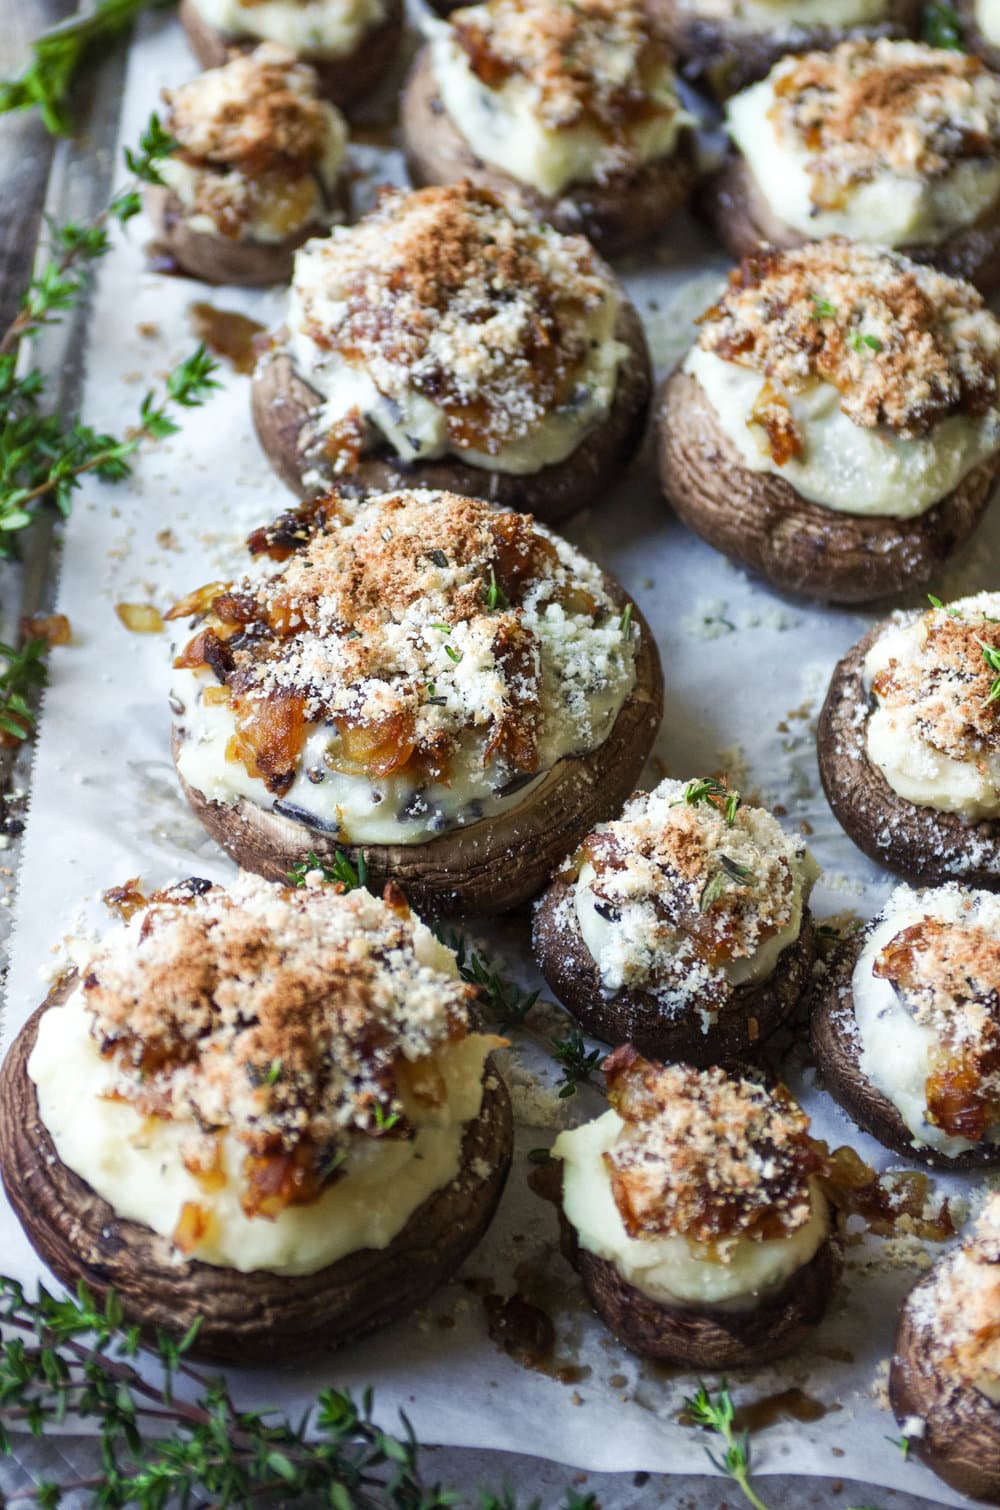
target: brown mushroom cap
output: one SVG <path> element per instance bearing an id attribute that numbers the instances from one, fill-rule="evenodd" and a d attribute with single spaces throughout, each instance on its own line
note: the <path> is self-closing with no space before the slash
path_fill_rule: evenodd
<path id="1" fill-rule="evenodd" d="M 209 800 L 181 778 L 181 788 L 205 828 L 241 867 L 279 881 L 312 850 L 321 862 L 332 863 L 338 851 L 355 861 L 363 855 L 371 887 L 378 888 L 389 878 L 400 884 L 415 907 L 435 913 L 488 914 L 510 909 L 536 895 L 555 866 L 595 824 L 615 814 L 634 788 L 661 722 L 664 684 L 656 643 L 642 613 L 633 604 L 633 619 L 639 629 L 635 685 L 604 742 L 589 754 L 563 757 L 512 810 L 414 845 L 347 844 L 331 833 L 242 798 L 232 805 Z M 605 576 L 604 584 L 616 605 L 623 607 L 628 600 L 620 585 Z M 180 743 L 175 733 L 173 749 L 175 763 Z"/>
<path id="2" fill-rule="evenodd" d="M 386 0 L 386 15 L 363 35 L 355 51 L 341 57 L 316 56 L 305 51 L 300 56 L 316 70 L 320 95 L 341 107 L 349 107 L 371 92 L 391 68 L 398 54 L 403 30 L 403 0 Z M 179 14 L 192 50 L 203 68 L 213 68 L 225 64 L 232 50 L 249 51 L 259 44 L 257 38 L 232 38 L 202 18 L 195 0 L 181 0 Z"/>
<path id="3" fill-rule="evenodd" d="M 869 857 L 911 882 L 936 886 L 950 880 L 993 891 L 1000 890 L 1000 819 L 966 823 L 959 815 L 908 802 L 892 789 L 881 770 L 869 760 L 867 750 L 869 702 L 863 683 L 863 662 L 868 651 L 889 624 L 884 620 L 872 628 L 836 666 L 819 719 L 817 737 L 820 776 L 828 800 L 835 816 L 854 843 Z"/>
<path id="4" fill-rule="evenodd" d="M 913 519 L 851 515 L 805 499 L 782 477 L 749 469 L 723 428 L 704 389 L 694 377 L 677 368 L 665 382 L 658 409 L 657 440 L 660 480 L 665 495 L 679 517 L 707 543 L 768 580 L 781 590 L 835 603 L 867 603 L 905 590 L 914 591 L 936 579 L 945 563 L 973 533 L 991 499 L 1000 469 L 1000 453 L 975 466 L 950 493 Z"/>
<path id="5" fill-rule="evenodd" d="M 950 1156 L 915 1140 L 895 1104 L 864 1075 L 860 1062 L 861 1043 L 854 1011 L 852 979 L 854 969 L 875 924 L 840 944 L 825 979 L 815 994 L 811 1020 L 812 1049 L 826 1088 L 856 1124 L 888 1148 L 933 1168 L 957 1170 L 1000 1165 L 1000 1143 L 986 1143 Z"/>
<path id="6" fill-rule="evenodd" d="M 746 159 L 733 147 L 721 167 L 704 185 L 699 201 L 720 240 L 733 257 L 740 261 L 765 242 L 783 251 L 806 244 L 811 239 L 784 222 L 776 215 Z M 933 265 L 942 272 L 974 284 L 984 296 L 991 296 L 1000 286 L 1000 198 L 968 226 L 955 231 L 939 243 L 917 243 L 900 246 L 897 251 L 916 262 Z"/>
<path id="7" fill-rule="evenodd" d="M 749 1308 L 670 1305 L 654 1299 L 624 1280 L 614 1264 L 582 1247 L 576 1230 L 559 1206 L 560 1240 L 563 1254 L 580 1275 L 594 1309 L 619 1340 L 639 1356 L 706 1370 L 758 1365 L 793 1351 L 822 1319 L 842 1273 L 842 1255 L 835 1237 L 827 1236 L 811 1259 L 791 1275 L 784 1285 Z"/>
<path id="8" fill-rule="evenodd" d="M 144 191 L 145 208 L 154 226 L 156 250 L 167 254 L 182 272 L 207 283 L 255 287 L 287 282 L 292 274 L 295 250 L 311 237 L 328 233 L 327 222 L 310 221 L 279 241 L 262 241 L 247 237 L 233 237 L 192 228 L 188 212 L 176 192 L 164 186 L 150 185 Z M 346 220 L 350 214 L 350 189 L 343 177 L 338 184 L 334 201 Z"/>
<path id="9" fill-rule="evenodd" d="M 700 17 L 683 0 L 649 0 L 650 10 L 684 67 L 684 74 L 704 87 L 719 101 L 762 78 L 788 53 L 830 49 L 848 38 L 916 35 L 921 11 L 920 0 L 888 0 L 886 23 L 874 26 L 840 27 L 794 25 L 761 32 L 724 19 Z"/>
<path id="10" fill-rule="evenodd" d="M 340 491 L 362 495 L 404 487 L 448 490 L 531 513 L 551 524 L 592 504 L 626 467 L 641 442 L 646 425 L 652 386 L 650 359 L 641 322 L 632 304 L 623 299 L 614 336 L 629 347 L 619 367 L 612 406 L 602 422 L 585 436 L 569 457 L 526 475 L 489 471 L 454 458 L 407 463 L 385 451 L 364 456 L 349 475 L 334 479 Z M 298 497 L 309 498 L 329 485 L 331 478 L 310 485 L 304 479 L 317 471 L 317 460 L 303 456 L 303 443 L 309 444 L 311 418 L 320 403 L 319 395 L 296 373 L 282 345 L 288 332 L 278 331 L 273 350 L 260 361 L 251 384 L 253 420 L 260 443 L 279 477 Z"/>
<path id="11" fill-rule="evenodd" d="M 607 256 L 621 255 L 660 235 L 688 199 L 697 175 L 694 139 L 690 131 L 682 127 L 674 152 L 641 166 L 633 175 L 617 174 L 606 179 L 573 183 L 556 196 L 544 194 L 476 156 L 470 144 L 445 109 L 438 92 L 431 46 L 426 46 L 418 53 L 401 99 L 400 114 L 404 146 L 410 177 L 416 185 L 448 184 L 464 179 L 503 195 L 516 190 L 535 213 L 564 233 L 584 234 Z"/>
<path id="12" fill-rule="evenodd" d="M 733 1059 L 751 1059 L 766 1039 L 792 1012 L 810 983 L 814 952 L 814 932 L 808 909 L 804 909 L 799 937 L 781 953 L 774 971 L 766 980 L 738 986 L 707 1031 L 703 1030 L 695 1003 L 682 1016 L 667 1017 L 654 994 L 640 989 L 626 989 L 608 997 L 603 988 L 598 967 L 584 940 L 573 910 L 568 925 L 559 917 L 561 904 L 570 896 L 574 882 L 555 878 L 541 899 L 534 917 L 533 942 L 538 964 L 549 986 L 587 1032 L 609 1044 L 632 1043 L 643 1056 L 669 1062 L 684 1061 L 700 1067 Z"/>
<path id="13" fill-rule="evenodd" d="M 935 1273 L 933 1269 L 916 1284 L 902 1307 L 889 1374 L 889 1397 L 897 1421 L 901 1424 L 916 1416 L 924 1425 L 923 1435 L 907 1437 L 911 1451 L 947 1484 L 964 1494 L 991 1504 L 1000 1504 L 1000 1407 L 974 1386 L 945 1378 L 922 1330 L 914 1324 L 912 1305 L 914 1298 L 934 1284 Z"/>
<path id="14" fill-rule="evenodd" d="M 503 1191 L 512 1156 L 512 1114 L 506 1087 L 487 1067 L 481 1112 L 465 1129 L 459 1175 L 418 1207 L 387 1248 L 352 1252 L 312 1274 L 291 1276 L 261 1270 L 245 1272 L 192 1260 L 180 1263 L 170 1241 L 142 1224 L 118 1217 L 110 1204 L 61 1161 L 39 1110 L 36 1088 L 26 1069 L 43 1013 L 66 999 L 76 982 L 72 977 L 52 990 L 15 1039 L 0 1070 L 0 1168 L 8 1198 L 39 1256 L 71 1291 L 83 1280 L 101 1306 L 113 1288 L 121 1298 L 125 1320 L 152 1338 L 158 1330 L 180 1337 L 201 1317 L 194 1355 L 241 1363 L 274 1363 L 276 1348 L 283 1358 L 341 1346 L 413 1310 L 454 1272 L 486 1231 Z"/>

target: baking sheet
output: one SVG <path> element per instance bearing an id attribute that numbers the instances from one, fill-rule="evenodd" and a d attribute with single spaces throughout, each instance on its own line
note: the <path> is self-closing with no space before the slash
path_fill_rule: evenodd
<path id="1" fill-rule="evenodd" d="M 128 633 L 113 610 L 121 602 L 168 604 L 189 589 L 239 566 L 245 533 L 289 504 L 251 434 L 247 379 L 226 370 L 224 389 L 202 410 L 185 414 L 182 434 L 147 451 L 126 486 L 83 485 L 66 531 L 58 606 L 73 626 L 73 644 L 54 653 L 34 767 L 32 806 L 22 865 L 3 1039 L 7 1043 L 43 995 L 65 935 L 102 924 L 101 890 L 136 874 L 152 886 L 192 873 L 224 880 L 234 869 L 202 831 L 178 793 L 169 756 L 168 638 Z M 337 1357 L 291 1371 L 232 1372 L 238 1400 L 296 1411 L 328 1383 L 355 1388 L 371 1383 L 387 1425 L 402 1406 L 422 1439 L 456 1446 L 505 1448 L 595 1470 L 708 1471 L 704 1436 L 676 1419 L 694 1376 L 644 1364 L 619 1348 L 589 1311 L 575 1277 L 557 1254 L 554 1214 L 528 1187 L 527 1150 L 550 1142 L 559 1123 L 592 1115 L 601 1106 L 595 1091 L 560 1103 L 543 1088 L 555 1078 L 536 1042 L 519 1038 L 507 1065 L 520 1118 L 517 1158 L 497 1221 L 456 1281 L 442 1289 L 425 1311 Z M 874 913 L 891 889 L 891 879 L 857 853 L 834 821 L 818 784 L 813 723 L 833 664 L 871 619 L 785 600 L 736 570 L 679 526 L 660 501 L 649 449 L 603 506 L 575 520 L 565 533 L 615 574 L 639 601 L 657 636 L 665 671 L 667 713 L 646 780 L 727 768 L 736 785 L 784 808 L 789 827 L 804 825 L 824 874 L 813 899 L 816 916 Z M 852 1476 L 956 1505 L 966 1503 L 885 1439 L 898 1433 L 880 1398 L 898 1302 L 934 1250 L 903 1240 L 866 1239 L 849 1248 L 846 1278 L 816 1336 L 790 1360 L 730 1378 L 737 1403 L 796 1387 L 827 1410 L 817 1421 L 778 1423 L 755 1438 L 755 1471 Z M 191 348 L 188 305 L 203 297 L 271 325 L 283 314 L 282 293 L 215 290 L 149 272 L 143 251 L 149 227 L 139 221 L 104 262 L 92 314 L 84 413 L 91 424 L 118 430 L 131 421 L 146 390 Z M 724 271 L 726 261 L 696 227 L 686 224 L 656 258 L 625 269 L 661 376 L 692 339 L 691 317 L 705 306 Z M 195 69 L 176 21 L 148 16 L 132 49 L 123 109 L 122 142 L 135 142 L 163 85 L 189 78 Z M 559 1377 L 523 1367 L 489 1340 L 483 1303 L 484 1293 L 523 1294 L 552 1315 Z M 994 586 L 1000 526 L 995 516 L 935 590 L 945 598 Z M 880 1168 L 895 1162 L 809 1084 L 809 1072 L 792 1076 L 821 1136 L 851 1143 Z M 525 915 L 476 930 L 519 978 L 533 980 Z M 0 1268 L 31 1284 L 43 1271 L 4 1202 L 0 1206 Z M 399 158 L 368 146 L 356 154 L 369 179 L 400 176 Z M 951 1176 L 941 1188 L 971 1193 L 972 1184 Z"/>

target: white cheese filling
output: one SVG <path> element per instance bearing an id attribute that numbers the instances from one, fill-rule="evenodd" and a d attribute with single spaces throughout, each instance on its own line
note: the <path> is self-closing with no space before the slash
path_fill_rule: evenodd
<path id="1" fill-rule="evenodd" d="M 314 424 L 320 436 L 357 411 L 378 431 L 397 456 L 406 461 L 429 460 L 451 455 L 481 469 L 519 475 L 532 474 L 569 456 L 606 416 L 613 402 L 619 365 L 630 349 L 613 336 L 621 302 L 613 287 L 580 324 L 588 353 L 569 401 L 561 408 L 548 414 L 522 437 L 509 443 L 493 454 L 453 443 L 449 437 L 445 410 L 412 386 L 390 396 L 381 393 L 367 368 L 345 361 L 338 351 L 324 349 L 306 332 L 300 290 L 308 290 L 321 325 L 336 330 L 339 305 L 323 292 L 329 276 L 322 257 L 308 254 L 313 243 L 297 256 L 289 316 L 290 356 L 299 375 L 321 395 L 323 401 Z"/>
<path id="2" fill-rule="evenodd" d="M 595 1120 L 559 1135 L 551 1151 L 563 1164 L 563 1208 L 583 1248 L 612 1263 L 625 1281 L 654 1300 L 674 1305 L 752 1307 L 780 1286 L 812 1258 L 829 1232 L 827 1202 L 816 1184 L 811 1185 L 812 1213 L 809 1222 L 787 1237 L 760 1241 L 744 1237 L 715 1250 L 682 1236 L 630 1238 L 613 1197 L 609 1171 L 603 1156 L 613 1148 L 625 1124 L 613 1108 Z"/>
<path id="3" fill-rule="evenodd" d="M 207 1190 L 183 1165 L 181 1151 L 193 1125 L 139 1116 L 127 1102 L 101 1099 L 115 1083 L 112 1061 L 103 1059 L 89 1030 L 91 1019 L 78 988 L 63 1006 L 50 1008 L 43 1016 L 27 1070 L 37 1088 L 40 1112 L 62 1162 L 83 1179 L 123 1218 L 137 1222 L 169 1238 L 173 1235 L 186 1202 L 196 1204 L 208 1217 L 206 1235 L 188 1258 L 245 1272 L 264 1270 L 287 1275 L 312 1273 L 351 1252 L 386 1248 L 416 1209 L 459 1175 L 464 1126 L 478 1115 L 482 1101 L 484 1064 L 494 1040 L 474 1033 L 433 1056 L 447 1086 L 444 1104 L 431 1109 L 413 1102 L 405 1108 L 418 1127 L 412 1140 L 354 1136 L 340 1177 L 311 1204 L 287 1207 L 274 1219 L 246 1217 L 241 1209 L 239 1171 L 247 1148 L 230 1132 L 223 1137 L 223 1160 L 228 1179 L 222 1190 Z"/>
<path id="4" fill-rule="evenodd" d="M 683 370 L 697 379 L 708 398 L 721 428 L 739 451 L 742 462 L 749 470 L 781 476 L 803 497 L 837 511 L 857 515 L 910 519 L 922 514 L 954 489 L 971 469 L 995 453 L 1000 445 L 1000 412 L 994 408 L 980 416 L 952 415 L 936 424 L 927 435 L 905 440 L 885 427 L 869 428 L 856 424 L 841 410 L 841 396 L 835 385 L 818 380 L 800 393 L 783 394 L 804 444 L 803 454 L 778 465 L 772 455 L 766 431 L 750 417 L 765 381 L 763 374 L 725 359 L 696 345 L 686 357 Z"/>
<path id="5" fill-rule="evenodd" d="M 919 706 L 887 707 L 877 701 L 867 723 L 866 746 L 868 757 L 882 772 L 892 789 L 906 801 L 959 815 L 969 823 L 1000 817 L 1000 752 L 980 755 L 975 759 L 961 760 L 942 753 L 922 737 Z M 907 663 L 919 656 L 928 631 L 922 617 L 913 623 L 892 623 L 867 652 L 862 670 L 865 692 L 870 692 L 874 678 L 892 662 Z M 1000 619 L 1000 593 L 983 593 L 949 604 L 950 610 Z"/>
<path id="6" fill-rule="evenodd" d="M 346 56 L 357 49 L 367 31 L 384 18 L 385 0 L 194 0 L 197 11 L 205 22 L 235 39 L 249 38 L 280 43 L 298 54 L 316 58 Z"/>
<path id="7" fill-rule="evenodd" d="M 987 42 L 1000 45 L 1000 0 L 976 0 L 974 8 L 974 17 L 980 31 Z"/>
<path id="8" fill-rule="evenodd" d="M 434 75 L 446 111 L 477 157 L 546 195 L 556 196 L 573 184 L 604 181 L 621 168 L 622 152 L 591 123 L 553 129 L 539 117 L 537 90 L 529 78 L 515 73 L 497 88 L 486 87 L 469 65 L 468 56 L 447 25 L 436 25 L 431 45 Z M 648 90 L 651 102 L 667 107 L 667 115 L 656 115 L 627 129 L 623 146 L 640 165 L 672 154 L 682 126 L 694 124 L 694 117 L 679 108 L 671 69 L 663 67 Z M 472 21 L 482 13 L 478 7 L 463 13 Z"/>
<path id="9" fill-rule="evenodd" d="M 930 1025 L 918 1023 L 899 1000 L 891 982 L 872 973 L 878 956 L 897 934 L 927 918 L 966 927 L 977 926 L 1000 938 L 1000 897 L 950 886 L 918 893 L 902 885 L 893 894 L 884 915 L 867 940 L 854 969 L 851 985 L 860 1047 L 859 1061 L 863 1075 L 893 1103 L 913 1138 L 914 1145 L 927 1147 L 949 1157 L 981 1145 L 963 1137 L 949 1134 L 926 1120 L 926 1083 L 931 1070 L 931 1057 L 938 1040 Z M 985 1142 L 1000 1142 L 1000 1124 L 987 1132 Z"/>
<path id="10" fill-rule="evenodd" d="M 770 113 L 776 106 L 774 74 L 734 96 L 725 107 L 728 132 L 740 150 L 771 210 L 780 220 L 810 240 L 835 235 L 894 248 L 919 243 L 936 244 L 979 218 L 1000 196 L 1000 163 L 994 155 L 960 162 L 947 173 L 932 177 L 904 177 L 887 170 L 847 188 L 842 208 L 821 210 L 812 202 L 809 170 L 814 158 L 800 138 L 780 134 Z"/>
<path id="11" fill-rule="evenodd" d="M 773 32 L 778 37 L 813 28 L 843 28 L 875 25 L 888 19 L 888 0 L 692 0 L 679 0 L 678 8 L 706 21 L 715 21 L 743 27 L 754 32 Z"/>
<path id="12" fill-rule="evenodd" d="M 305 227 L 331 225 L 342 213 L 334 202 L 338 180 L 345 165 L 348 135 L 346 123 L 334 106 L 321 102 L 327 120 L 326 145 L 315 171 L 285 179 L 280 189 L 264 198 L 251 216 L 240 227 L 240 238 L 266 243 L 280 243 Z M 223 235 L 218 225 L 209 213 L 195 209 L 200 188 L 205 179 L 223 182 L 236 174 L 226 174 L 209 166 L 194 166 L 173 155 L 159 165 L 160 176 L 189 212 L 186 219 L 191 229 L 204 234 Z"/>

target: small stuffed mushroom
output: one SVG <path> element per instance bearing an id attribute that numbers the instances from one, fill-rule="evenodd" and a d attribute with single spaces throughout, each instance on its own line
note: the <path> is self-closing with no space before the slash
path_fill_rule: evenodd
<path id="1" fill-rule="evenodd" d="M 39 1255 L 71 1290 L 84 1281 L 101 1301 L 114 1288 L 130 1325 L 180 1336 L 201 1318 L 195 1352 L 239 1362 L 271 1362 L 309 1350 L 339 1346 L 412 1310 L 456 1269 L 490 1223 L 509 1169 L 513 1137 L 509 1098 L 487 1061 L 497 1039 L 471 1030 L 473 991 L 459 977 L 455 957 L 410 910 L 399 888 L 387 887 L 384 899 L 324 884 L 315 872 L 298 891 L 244 875 L 228 888 L 191 880 L 155 895 L 37 1009 L 17 1038 L 0 1070 L 0 1167 L 10 1201 Z"/>
<path id="2" fill-rule="evenodd" d="M 895 1151 L 940 1168 L 963 1168 L 1000 1163 L 1000 897 L 951 884 L 921 893 L 901 885 L 880 915 L 863 932 L 843 944 L 816 999 L 812 1023 L 813 1048 L 826 1087 L 861 1127 Z"/>
<path id="3" fill-rule="evenodd" d="M 982 593 L 922 612 L 901 612 L 876 625 L 836 666 L 820 717 L 817 734 L 820 775 L 833 812 L 852 840 L 872 858 L 909 881 L 931 885 L 951 880 L 1000 891 L 1000 635 L 1000 593 Z"/>
<path id="4" fill-rule="evenodd" d="M 316 97 L 314 71 L 277 44 L 265 44 L 171 91 L 163 91 L 168 110 L 164 124 L 177 143 L 176 151 L 158 166 L 163 183 L 146 189 L 146 206 L 157 232 L 157 250 L 166 252 L 181 271 L 207 282 L 255 285 L 283 282 L 291 276 L 294 252 L 309 236 L 327 232 L 334 221 L 346 218 L 350 200 L 345 173 L 346 126 L 337 109 Z"/>
<path id="5" fill-rule="evenodd" d="M 763 251 L 735 269 L 718 303 L 702 317 L 698 341 L 664 385 L 659 415 L 659 465 L 663 490 L 681 519 L 710 544 L 786 591 L 833 602 L 863 603 L 927 584 L 973 532 L 994 492 L 1000 467 L 1000 325 L 971 286 L 892 253 L 833 239 L 785 252 Z"/>
<path id="6" fill-rule="evenodd" d="M 203 67 L 213 69 L 225 63 L 234 48 L 245 51 L 262 42 L 277 42 L 314 67 L 322 95 L 340 107 L 353 105 L 372 92 L 397 61 L 403 30 L 403 0 L 181 0 L 180 16 L 194 54 Z"/>
<path id="7" fill-rule="evenodd" d="M 814 954 L 812 926 L 806 902 L 816 871 L 804 843 L 785 834 L 769 812 L 740 804 L 739 795 L 714 779 L 682 783 L 667 778 L 652 793 L 635 793 L 618 819 L 597 827 L 559 871 L 536 909 L 533 945 L 549 986 L 589 1032 L 611 1044 L 632 1043 L 644 1056 L 702 1064 L 749 1057 L 799 1003 L 810 982 Z"/>
<path id="8" fill-rule="evenodd" d="M 1000 5 L 997 0 L 956 0 L 955 9 L 960 19 L 962 39 L 969 49 L 984 60 L 991 69 L 1000 72 Z"/>
<path id="9" fill-rule="evenodd" d="M 889 1374 L 889 1400 L 911 1451 L 947 1484 L 975 1500 L 1000 1506 L 1000 1191 L 987 1197 L 972 1230 L 911 1289 L 902 1309 Z"/>
<path id="10" fill-rule="evenodd" d="M 583 237 L 563 235 L 540 222 L 517 201 L 465 184 L 385 194 L 374 213 L 297 253 L 288 328 L 278 332 L 258 365 L 252 387 L 254 421 L 264 450 L 281 478 L 301 497 L 315 496 L 331 484 L 362 494 L 400 486 L 445 488 L 535 512 L 550 523 L 591 504 L 625 467 L 642 439 L 651 388 L 649 359 L 639 318 L 612 274 Z"/>
<path id="11" fill-rule="evenodd" d="M 841 1273 L 841 1253 L 820 1181 L 827 1167 L 824 1149 L 809 1137 L 809 1120 L 783 1087 L 769 1088 L 716 1067 L 664 1066 L 642 1059 L 631 1046 L 621 1046 L 604 1063 L 612 1108 L 594 1121 L 559 1135 L 551 1151 L 562 1166 L 561 1224 L 564 1255 L 579 1272 L 595 1310 L 626 1347 L 643 1356 L 702 1370 L 758 1365 L 793 1350 L 824 1315 Z"/>
<path id="12" fill-rule="evenodd" d="M 398 880 L 416 904 L 441 911 L 498 912 L 537 894 L 557 861 L 599 820 L 617 809 L 634 784 L 657 732 L 662 710 L 662 680 L 656 647 L 646 624 L 619 587 L 581 554 L 527 517 L 445 493 L 407 492 L 349 505 L 335 495 L 256 533 L 249 542 L 255 562 L 241 582 L 209 585 L 176 606 L 174 616 L 197 616 L 174 664 L 175 760 L 184 791 L 206 827 L 240 865 L 279 880 L 310 852 L 332 864 L 339 850 L 364 859 L 370 878 Z"/>
<path id="13" fill-rule="evenodd" d="M 782 59 L 765 79 L 730 99 L 725 115 L 733 146 L 721 171 L 706 185 L 706 201 L 720 239 L 736 258 L 749 254 L 763 241 L 782 249 L 834 235 L 893 248 L 969 281 L 990 295 L 1000 283 L 1000 79 L 977 57 L 916 42 L 885 39 L 845 42 L 833 50 Z"/>
<path id="14" fill-rule="evenodd" d="M 831 48 L 847 38 L 913 34 L 919 26 L 921 7 L 918 0 L 650 0 L 650 10 L 664 31 L 687 76 L 721 100 L 766 75 L 777 61 L 789 54 Z"/>
<path id="15" fill-rule="evenodd" d="M 449 183 L 463 178 L 503 192 L 518 190 L 536 211 L 562 232 L 582 232 L 607 255 L 621 254 L 662 233 L 687 199 L 696 175 L 693 123 L 677 96 L 671 56 L 640 0 L 489 0 L 454 13 L 449 24 L 440 24 L 416 61 L 400 106 L 404 143 L 412 179 L 422 184 Z"/>

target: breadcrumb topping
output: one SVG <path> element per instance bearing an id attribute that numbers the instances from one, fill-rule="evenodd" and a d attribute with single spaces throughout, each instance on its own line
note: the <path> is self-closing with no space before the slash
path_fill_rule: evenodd
<path id="1" fill-rule="evenodd" d="M 921 616 L 922 641 L 917 653 L 902 660 L 894 657 L 873 678 L 872 691 L 880 706 L 890 710 L 913 710 L 919 739 L 951 760 L 980 763 L 1000 749 L 1000 693 L 993 695 L 998 673 L 993 661 L 1000 663 L 1000 620 L 987 615 L 972 598 L 946 608 L 933 608 Z"/>
<path id="2" fill-rule="evenodd" d="M 841 393 L 841 409 L 854 423 L 865 428 L 886 427 L 902 438 L 922 437 L 950 415 L 980 415 L 997 408 L 997 372 L 1000 361 L 1000 326 L 971 285 L 914 263 L 899 254 L 832 238 L 786 252 L 766 251 L 748 257 L 730 275 L 728 288 L 718 303 L 702 316 L 699 346 L 725 360 L 759 372 L 764 380 L 753 418 L 767 430 L 776 462 L 802 454 L 805 446 L 789 409 L 787 395 L 801 393 L 820 380 L 834 385 Z"/>
<path id="3" fill-rule="evenodd" d="M 958 1381 L 985 1386 L 993 1398 L 1000 1383 L 1000 1192 L 996 1191 L 987 1197 L 973 1228 L 958 1247 L 941 1262 L 931 1283 L 914 1291 L 906 1303 L 912 1321 L 935 1356 L 935 1365 L 949 1370 Z"/>
<path id="4" fill-rule="evenodd" d="M 211 584 L 178 604 L 170 616 L 202 615 L 201 626 L 175 664 L 210 668 L 219 684 L 203 695 L 229 701 L 237 728 L 227 753 L 279 795 L 293 782 L 309 726 L 330 725 L 326 762 L 332 769 L 364 778 L 404 773 L 418 789 L 426 780 L 446 780 L 457 752 L 474 748 L 483 767 L 493 767 L 497 784 L 529 778 L 541 769 L 548 732 L 557 723 L 572 722 L 578 749 L 592 748 L 603 736 L 595 733 L 595 708 L 611 692 L 623 699 L 633 682 L 638 629 L 610 597 L 598 568 L 530 518 L 452 494 L 414 491 L 375 496 L 352 506 L 335 494 L 294 512 L 249 539 L 256 563 L 238 584 Z"/>
<path id="5" fill-rule="evenodd" d="M 650 88 L 671 66 L 670 52 L 639 0 L 488 0 L 483 4 L 454 13 L 450 19 L 455 38 L 465 52 L 473 72 L 487 88 L 496 89 L 515 76 L 522 76 L 532 86 L 534 111 L 548 129 L 557 130 L 591 125 L 612 141 L 624 141 L 629 127 L 654 117 L 674 114 L 677 106 L 650 96 Z"/>
<path id="6" fill-rule="evenodd" d="M 252 1159 L 289 1155 L 311 1180 L 328 1170 L 348 1135 L 410 1136 L 402 1097 L 418 1086 L 434 1052 L 467 1034 L 469 1004 L 476 992 L 437 965 L 426 964 L 428 934 L 396 887 L 387 887 L 385 900 L 320 884 L 288 889 L 243 873 L 230 888 L 190 881 L 157 894 L 126 926 L 113 932 L 82 973 L 84 1007 L 93 1015 L 92 1034 L 117 1071 L 114 1092 L 141 1115 L 191 1123 L 193 1167 L 210 1167 L 216 1133 L 230 1130 L 245 1144 Z"/>
<path id="7" fill-rule="evenodd" d="M 625 1124 L 615 1148 L 605 1155 L 615 1201 L 630 1237 L 677 1235 L 718 1247 L 720 1259 L 739 1237 L 759 1241 L 790 1235 L 808 1222 L 812 1213 L 810 1176 L 822 1168 L 822 1156 L 809 1137 L 810 1120 L 782 1086 L 773 1089 L 714 1067 L 702 1070 L 681 1064 L 664 1066 L 645 1060 L 627 1045 L 615 1050 L 604 1065 L 611 1103 Z"/>
<path id="8" fill-rule="evenodd" d="M 589 396 L 579 388 L 590 357 L 589 319 L 618 298 L 610 275 L 584 237 L 562 235 L 536 221 L 519 201 L 461 184 L 410 192 L 384 191 L 376 209 L 353 227 L 337 227 L 328 239 L 312 242 L 297 256 L 294 290 L 298 322 L 317 349 L 365 371 L 385 400 L 398 403 L 416 392 L 443 411 L 450 446 L 494 455 L 532 433 L 554 410 L 568 410 Z"/>
<path id="9" fill-rule="evenodd" d="M 752 959 L 767 941 L 790 926 L 800 906 L 805 843 L 786 835 L 774 817 L 762 808 L 737 805 L 730 823 L 723 804 L 688 800 L 687 794 L 698 786 L 667 779 L 649 793 L 634 793 L 618 819 L 601 826 L 584 840 L 579 858 L 596 872 L 589 884 L 600 915 L 612 925 L 615 958 L 598 962 L 613 975 L 615 987 L 639 986 L 655 992 L 667 1009 L 679 1013 L 696 1004 L 703 1010 L 719 1010 L 734 990 L 725 966 Z"/>
<path id="10" fill-rule="evenodd" d="M 779 140 L 808 152 L 812 202 L 823 211 L 842 207 L 852 187 L 883 174 L 927 180 L 950 173 L 959 163 L 977 159 L 995 160 L 1000 152 L 1000 78 L 989 71 L 977 56 L 915 42 L 882 38 L 846 41 L 828 52 L 814 52 L 781 61 L 772 75 L 775 101 L 769 113 Z"/>

